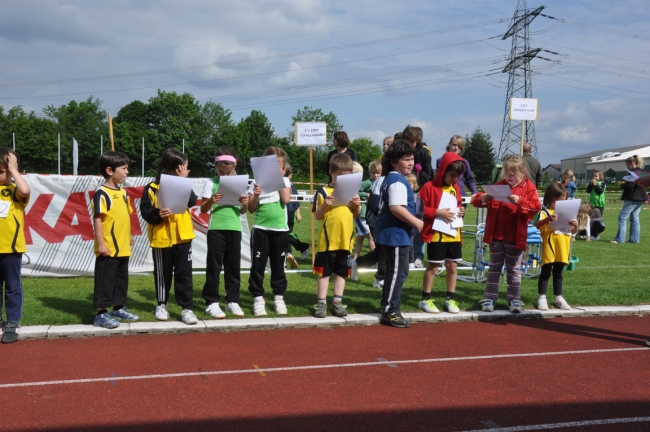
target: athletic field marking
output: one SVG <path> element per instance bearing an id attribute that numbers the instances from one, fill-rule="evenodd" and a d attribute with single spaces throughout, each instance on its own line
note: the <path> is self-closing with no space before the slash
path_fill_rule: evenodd
<path id="1" fill-rule="evenodd" d="M 377 358 L 378 361 L 381 362 L 387 366 L 392 368 L 396 368 L 399 367 L 395 364 L 391 362 L 390 362 L 384 358 Z"/>
<path id="2" fill-rule="evenodd" d="M 507 427 L 495 428 L 487 429 L 491 432 L 518 432 L 525 431 L 546 430 L 573 427 L 579 427 L 605 425 L 631 423 L 646 422 L 650 422 L 650 417 L 633 417 L 631 418 L 607 419 L 598 420 L 582 421 L 548 424 L 542 424 L 525 426 Z M 485 432 L 486 429 L 478 429 L 478 430 L 463 431 L 466 432 Z"/>
<path id="3" fill-rule="evenodd" d="M 0 384 L 0 388 L 9 388 L 54 385 L 76 384 L 102 382 L 158 379 L 215 375 L 229 375 L 259 373 L 265 376 L 264 372 L 277 372 L 311 370 L 379 366 L 386 366 L 388 361 L 376 361 L 372 362 L 365 362 L 286 367 L 260 368 L 253 364 L 253 369 L 210 371 L 164 374 L 97 378 L 32 382 Z M 639 351 L 647 351 L 646 346 L 636 348 L 601 349 L 591 350 L 569 351 L 516 354 L 489 355 L 481 356 L 401 360 L 390 361 L 392 365 L 466 361 L 533 357 L 588 354 Z"/>

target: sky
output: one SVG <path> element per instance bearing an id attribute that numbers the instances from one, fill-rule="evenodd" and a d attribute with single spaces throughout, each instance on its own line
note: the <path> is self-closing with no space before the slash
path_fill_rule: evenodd
<path id="1" fill-rule="evenodd" d="M 517 0 L 408 1 L 272 0 L 197 0 L 193 1 L 153 0 L 103 2 L 42 0 L 23 2 L 0 0 L 0 103 L 5 109 L 18 105 L 41 116 L 46 105 L 60 106 L 92 96 L 101 100 L 103 108 L 114 115 L 123 106 L 135 100 L 147 101 L 160 90 L 190 93 L 202 103 L 211 100 L 231 110 L 234 122 L 246 117 L 254 109 L 265 113 L 279 136 L 287 136 L 295 112 L 307 106 L 335 113 L 350 138 L 368 137 L 377 143 L 409 124 L 424 128 L 424 140 L 439 158 L 452 134 L 469 135 L 478 127 L 490 133 L 495 151 L 499 154 L 509 75 L 502 72 L 510 55 L 512 39 L 502 40 L 517 6 Z M 526 1 L 529 10 L 546 7 L 530 26 L 530 47 L 543 49 L 532 62 L 532 97 L 538 99 L 538 119 L 535 123 L 537 155 L 543 167 L 573 156 L 597 150 L 650 143 L 650 11 L 645 0 L 551 0 L 543 2 Z"/>

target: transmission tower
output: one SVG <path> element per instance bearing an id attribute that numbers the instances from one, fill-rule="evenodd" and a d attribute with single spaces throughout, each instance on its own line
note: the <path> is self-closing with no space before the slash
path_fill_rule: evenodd
<path id="1" fill-rule="evenodd" d="M 507 154 L 520 154 L 522 131 L 522 122 L 517 120 L 510 120 L 510 110 L 511 98 L 532 98 L 532 86 L 530 61 L 534 58 L 541 49 L 531 50 L 529 44 L 529 24 L 544 10 L 543 6 L 529 12 L 526 0 L 518 0 L 517 7 L 511 21 L 511 26 L 502 39 L 512 38 L 512 46 L 508 63 L 502 72 L 509 74 L 501 140 L 497 156 L 499 162 Z M 533 156 L 537 158 L 537 148 L 533 121 L 525 121 L 523 128 L 524 141 L 531 143 Z"/>

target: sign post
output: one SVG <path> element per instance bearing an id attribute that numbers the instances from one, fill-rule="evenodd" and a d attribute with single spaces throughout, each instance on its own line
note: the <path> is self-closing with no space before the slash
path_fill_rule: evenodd
<path id="1" fill-rule="evenodd" d="M 314 192 L 313 187 L 313 147 L 325 145 L 327 144 L 327 126 L 325 122 L 299 122 L 294 124 L 294 137 L 295 145 L 302 146 L 309 146 L 310 174 L 310 193 L 313 197 Z M 311 236 L 312 264 L 314 261 L 316 251 L 314 233 L 314 213 L 310 211 Z"/>
<path id="2" fill-rule="evenodd" d="M 525 121 L 535 121 L 538 117 L 538 99 L 534 98 L 511 98 L 510 105 L 510 120 L 521 120 L 522 122 L 521 143 L 520 154 L 523 155 L 524 132 Z"/>

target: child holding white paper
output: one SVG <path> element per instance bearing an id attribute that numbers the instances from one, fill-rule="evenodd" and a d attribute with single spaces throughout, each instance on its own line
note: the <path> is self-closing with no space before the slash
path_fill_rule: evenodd
<path id="1" fill-rule="evenodd" d="M 273 192 L 262 194 L 262 189 L 258 183 L 254 183 L 248 191 L 249 196 L 248 211 L 255 214 L 251 238 L 251 265 L 249 281 L 249 290 L 254 297 L 253 310 L 254 316 L 266 316 L 263 282 L 267 259 L 270 265 L 271 275 L 270 284 L 274 294 L 274 300 L 275 314 L 284 315 L 288 313 L 283 295 L 287 287 L 287 281 L 284 268 L 288 243 L 287 205 L 291 199 L 290 180 L 284 176 L 285 188 Z M 263 156 L 275 155 L 282 177 L 289 157 L 283 149 L 276 147 L 268 147 Z"/>
<path id="2" fill-rule="evenodd" d="M 462 157 L 454 152 L 446 152 L 440 160 L 440 166 L 434 179 L 426 183 L 419 191 L 419 197 L 423 211 L 423 218 L 424 224 L 421 234 L 421 239 L 428 244 L 427 248 L 428 262 L 423 279 L 421 300 L 418 307 L 427 313 L 436 313 L 440 312 L 431 296 L 431 292 L 434 279 L 440 265 L 445 264 L 447 289 L 444 307 L 449 313 L 459 313 L 460 309 L 454 298 L 455 294 L 457 274 L 457 264 L 462 258 L 462 249 L 461 228 L 456 228 L 454 235 L 434 230 L 434 219 L 441 219 L 447 223 L 451 222 L 457 217 L 464 217 L 465 211 L 462 202 L 463 191 L 458 187 L 458 180 L 465 171 L 465 163 Z M 441 208 L 440 204 L 444 193 L 455 197 L 455 207 Z"/>
<path id="3" fill-rule="evenodd" d="M 571 310 L 570 306 L 562 295 L 563 269 L 569 263 L 570 255 L 570 247 L 572 236 L 564 230 L 557 230 L 550 228 L 549 224 L 558 218 L 554 213 L 556 202 L 567 199 L 569 193 L 561 183 L 553 183 L 547 187 L 544 196 L 542 209 L 536 227 L 540 230 L 542 239 L 542 267 L 538 282 L 538 295 L 537 310 L 548 310 L 548 302 L 546 296 L 549 278 L 553 274 L 553 289 L 555 297 L 555 307 L 564 310 Z M 572 235 L 576 233 L 578 225 L 577 219 L 573 219 L 569 223 Z"/>
<path id="4" fill-rule="evenodd" d="M 223 267 L 224 273 L 226 311 L 238 317 L 243 317 L 244 313 L 239 305 L 240 291 L 240 268 L 242 232 L 241 215 L 246 213 L 248 206 L 248 197 L 245 193 L 238 198 L 241 205 L 220 205 L 219 203 L 223 195 L 219 193 L 220 177 L 236 175 L 237 155 L 235 150 L 229 147 L 222 147 L 217 150 L 215 157 L 215 167 L 216 175 L 205 183 L 202 195 L 201 213 L 210 213 L 207 237 L 206 280 L 201 294 L 206 302 L 206 313 L 217 319 L 225 319 L 225 314 L 221 309 L 219 303 L 220 299 L 219 292 L 220 275 Z"/>
<path id="5" fill-rule="evenodd" d="M 195 236 L 189 209 L 197 203 L 197 197 L 192 190 L 188 199 L 187 209 L 181 214 L 173 214 L 170 209 L 158 207 L 158 199 L 160 180 L 162 174 L 184 177 L 188 176 L 188 158 L 184 153 L 170 148 L 163 153 L 158 165 L 156 179 L 144 188 L 140 206 L 140 210 L 143 218 L 149 225 L 147 232 L 152 250 L 154 269 L 154 280 L 158 304 L 155 310 L 155 318 L 165 322 L 169 317 L 167 305 L 173 277 L 176 302 L 182 307 L 181 319 L 183 323 L 190 325 L 198 324 L 198 320 L 192 310 L 193 298 L 192 267 L 192 240 Z"/>
<path id="6" fill-rule="evenodd" d="M 490 245 L 490 264 L 485 289 L 484 298 L 480 302 L 483 311 L 490 312 L 494 311 L 495 304 L 498 297 L 500 279 L 502 270 L 505 264 L 507 275 L 507 297 L 510 313 L 522 313 L 524 305 L 520 297 L 521 275 L 520 265 L 523 254 L 527 247 L 528 232 L 528 222 L 541 210 L 541 205 L 534 182 L 525 177 L 526 169 L 525 159 L 519 155 L 511 155 L 503 160 L 502 174 L 503 178 L 495 185 L 509 185 L 511 193 L 507 203 L 495 199 L 484 192 L 480 192 L 472 198 L 472 205 L 476 207 L 487 207 L 488 211 L 484 231 L 483 241 Z"/>
<path id="7" fill-rule="evenodd" d="M 354 218 L 361 214 L 361 201 L 358 195 L 352 198 L 347 205 L 340 205 L 334 206 L 334 192 L 339 176 L 352 173 L 353 163 L 350 157 L 345 154 L 337 154 L 331 158 L 328 172 L 332 179 L 329 184 L 320 188 L 315 195 L 312 209 L 316 220 L 322 221 L 321 227 L 319 231 L 318 246 L 313 268 L 313 273 L 318 276 L 317 287 L 317 301 L 314 316 L 318 318 L 325 318 L 327 314 L 327 297 L 330 275 L 334 274 L 333 303 L 331 311 L 334 316 L 341 317 L 347 316 L 346 306 L 342 303 L 346 279 L 351 275 L 352 253 L 354 238 Z"/>

